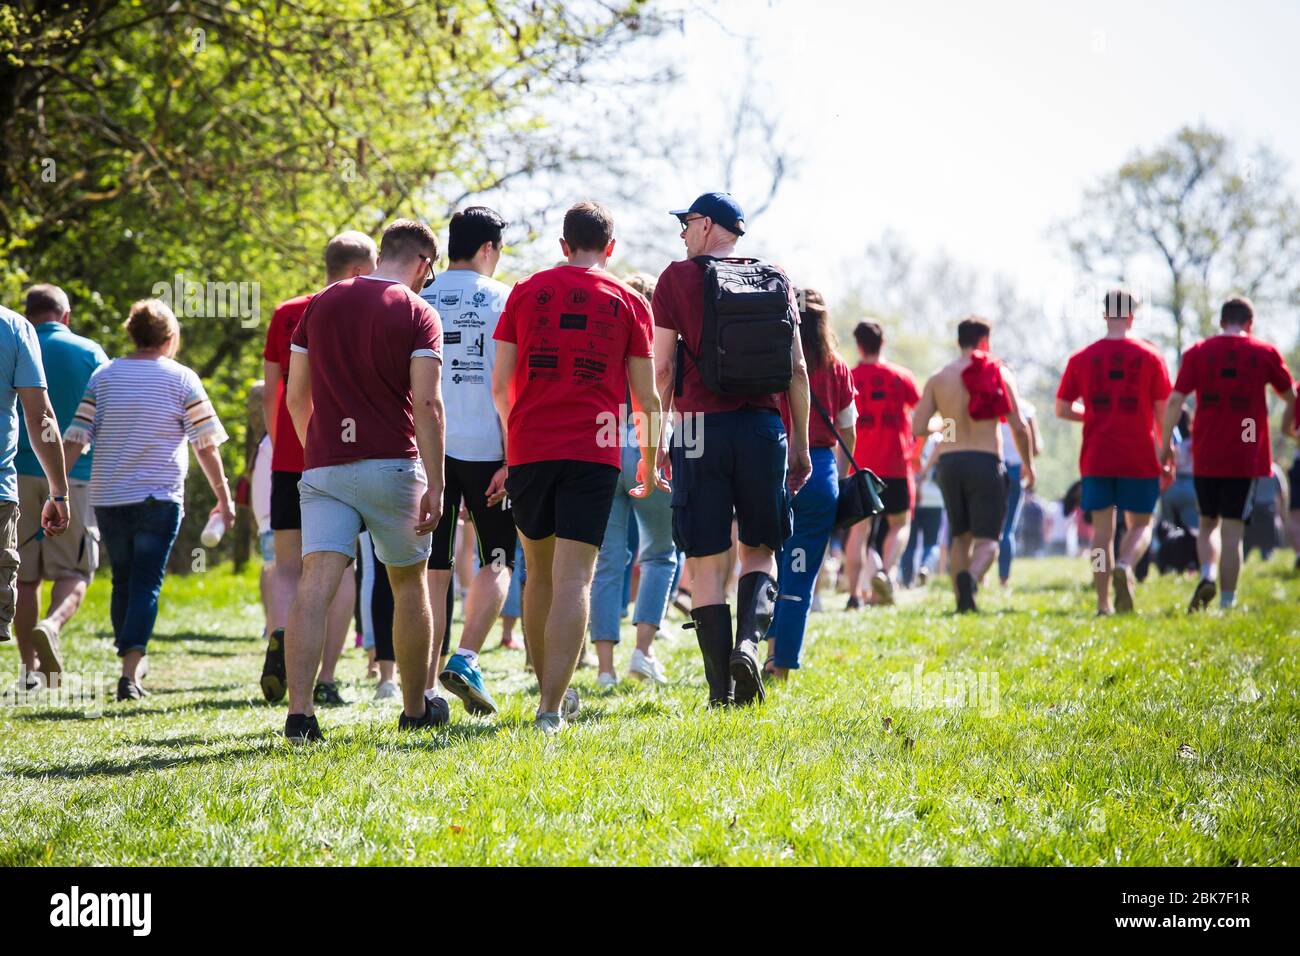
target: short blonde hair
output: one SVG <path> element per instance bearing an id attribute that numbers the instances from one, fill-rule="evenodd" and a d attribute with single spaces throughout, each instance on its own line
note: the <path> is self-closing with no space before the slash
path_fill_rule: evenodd
<path id="1" fill-rule="evenodd" d="M 624 277 L 624 282 L 648 300 L 653 298 L 657 280 L 652 276 L 641 272 L 637 272 Z"/>
<path id="2" fill-rule="evenodd" d="M 171 308 L 163 301 L 157 298 L 140 300 L 132 304 L 124 327 L 138 348 L 157 348 L 167 343 L 170 339 L 179 335 L 179 324 Z"/>

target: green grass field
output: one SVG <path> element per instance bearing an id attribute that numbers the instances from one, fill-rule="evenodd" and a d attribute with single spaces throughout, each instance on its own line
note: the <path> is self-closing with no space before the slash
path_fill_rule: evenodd
<path id="1" fill-rule="evenodd" d="M 484 670 L 503 707 L 498 719 L 469 719 L 454 701 L 452 727 L 437 736 L 398 735 L 396 706 L 370 703 L 361 651 L 349 649 L 342 667 L 354 705 L 322 712 L 325 745 L 293 749 L 279 739 L 285 709 L 264 704 L 257 687 L 262 652 L 255 577 L 220 570 L 167 581 L 145 701 L 131 705 L 108 703 L 98 719 L 48 702 L 0 707 L 0 860 L 4 864 L 884 864 L 1294 864 L 1300 851 L 1300 661 L 1300 580 L 1291 578 L 1288 553 L 1266 566 L 1251 563 L 1236 613 L 1183 614 L 1190 581 L 1152 580 L 1140 591 L 1138 616 L 1097 621 L 1082 585 L 1085 565 L 1060 559 L 1019 563 L 1014 594 L 985 590 L 980 617 L 956 619 L 946 591 L 909 592 L 896 609 L 814 615 L 803 671 L 757 710 L 705 712 L 703 676 L 690 631 L 661 649 L 676 683 L 661 692 L 635 684 L 600 694 L 589 669 L 578 673 L 585 712 L 562 736 L 548 739 L 530 729 L 536 686 L 518 651 L 485 654 Z M 64 641 L 72 671 L 116 680 L 107 623 L 107 578 L 101 578 Z M 17 677 L 13 643 L 0 646 L 0 675 Z"/>

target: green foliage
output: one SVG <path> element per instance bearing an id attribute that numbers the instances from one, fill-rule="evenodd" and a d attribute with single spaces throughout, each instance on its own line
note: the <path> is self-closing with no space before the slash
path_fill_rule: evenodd
<path id="1" fill-rule="evenodd" d="M 658 29 L 643 0 L 571 3 L 564 0 L 317 0 L 288 4 L 272 0 L 217 5 L 188 0 L 59 4 L 21 2 L 0 12 L 0 182 L 0 295 L 12 308 L 28 282 L 54 281 L 73 299 L 74 325 L 119 355 L 126 346 L 120 324 L 131 301 L 167 290 L 177 278 L 243 292 L 242 308 L 176 309 L 184 327 L 181 360 L 199 370 L 234 438 L 226 464 L 242 469 L 243 396 L 260 371 L 260 344 L 275 303 L 321 284 L 323 245 L 336 232 L 349 227 L 374 233 L 397 215 L 422 217 L 438 227 L 462 198 L 509 180 L 573 162 L 573 147 L 539 124 L 537 107 L 560 88 L 584 82 L 587 65 Z"/>
<path id="2" fill-rule="evenodd" d="M 538 698 L 520 652 L 495 650 L 490 636 L 482 666 L 503 710 L 499 719 L 470 719 L 455 702 L 450 728 L 428 737 L 398 734 L 396 707 L 371 703 L 360 652 L 348 649 L 340 668 L 355 705 L 321 711 L 326 744 L 302 750 L 278 740 L 286 709 L 264 705 L 257 687 L 262 651 L 255 571 L 237 578 L 220 569 L 166 581 L 147 698 L 88 720 L 48 703 L 0 708 L 0 865 L 654 864 L 1295 865 L 1300 848 L 1300 809 L 1295 794 L 1300 589 L 1286 554 L 1267 565 L 1247 563 L 1239 612 L 1185 615 L 1190 580 L 1157 579 L 1140 587 L 1136 617 L 1095 619 L 1083 558 L 1017 562 L 1014 592 L 985 588 L 983 616 L 955 619 L 946 587 L 904 593 L 897 609 L 813 614 L 803 668 L 758 711 L 707 712 L 700 656 L 688 631 L 657 646 L 675 683 L 659 691 L 634 684 L 599 692 L 591 669 L 578 673 L 584 713 L 560 738 L 544 739 L 528 726 Z M 100 577 L 64 638 L 71 671 L 113 676 L 118 663 L 106 641 L 109 581 Z M 17 654 L 0 644 L 0 673 L 13 674 Z M 616 658 L 625 665 L 631 625 Z"/>

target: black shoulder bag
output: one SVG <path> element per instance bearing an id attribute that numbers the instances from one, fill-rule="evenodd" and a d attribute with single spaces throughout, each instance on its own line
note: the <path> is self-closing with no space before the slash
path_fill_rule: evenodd
<path id="1" fill-rule="evenodd" d="M 884 507 L 879 494 L 885 487 L 885 482 L 871 471 L 857 466 L 852 454 L 845 444 L 833 420 L 821 404 L 810 384 L 809 391 L 811 402 L 831 430 L 850 465 L 851 473 L 846 477 L 839 479 L 835 528 L 840 529 L 849 527 L 883 512 Z"/>

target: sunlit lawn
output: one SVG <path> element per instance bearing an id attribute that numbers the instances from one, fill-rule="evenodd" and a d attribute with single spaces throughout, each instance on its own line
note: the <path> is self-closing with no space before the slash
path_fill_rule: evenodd
<path id="1" fill-rule="evenodd" d="M 983 615 L 957 619 L 944 589 L 906 593 L 896 609 L 815 614 L 804 669 L 757 710 L 705 712 L 702 670 L 690 631 L 660 645 L 675 683 L 664 691 L 628 684 L 601 694 L 590 669 L 579 672 L 584 713 L 562 736 L 548 740 L 531 729 L 536 687 L 520 652 L 492 650 L 482 660 L 503 712 L 495 719 L 469 718 L 455 701 L 451 728 L 432 737 L 398 734 L 396 706 L 371 703 L 361 650 L 349 649 L 343 668 L 354 705 L 321 712 L 327 743 L 313 748 L 289 748 L 279 737 L 285 709 L 264 704 L 256 684 L 262 661 L 256 579 L 221 570 L 168 580 L 144 702 L 107 705 L 98 719 L 50 701 L 0 708 L 0 862 L 12 864 L 624 863 L 727 864 L 1294 864 L 1300 848 L 1299 580 L 1290 577 L 1289 555 L 1248 569 L 1239 611 L 1189 618 L 1183 611 L 1191 581 L 1151 580 L 1139 593 L 1139 615 L 1098 621 L 1091 613 L 1082 564 L 1061 559 L 1019 563 L 1014 593 L 982 592 Z M 115 684 L 104 576 L 65 639 L 70 670 Z M 18 658 L 12 643 L 0 647 L 0 672 L 12 683 Z"/>

